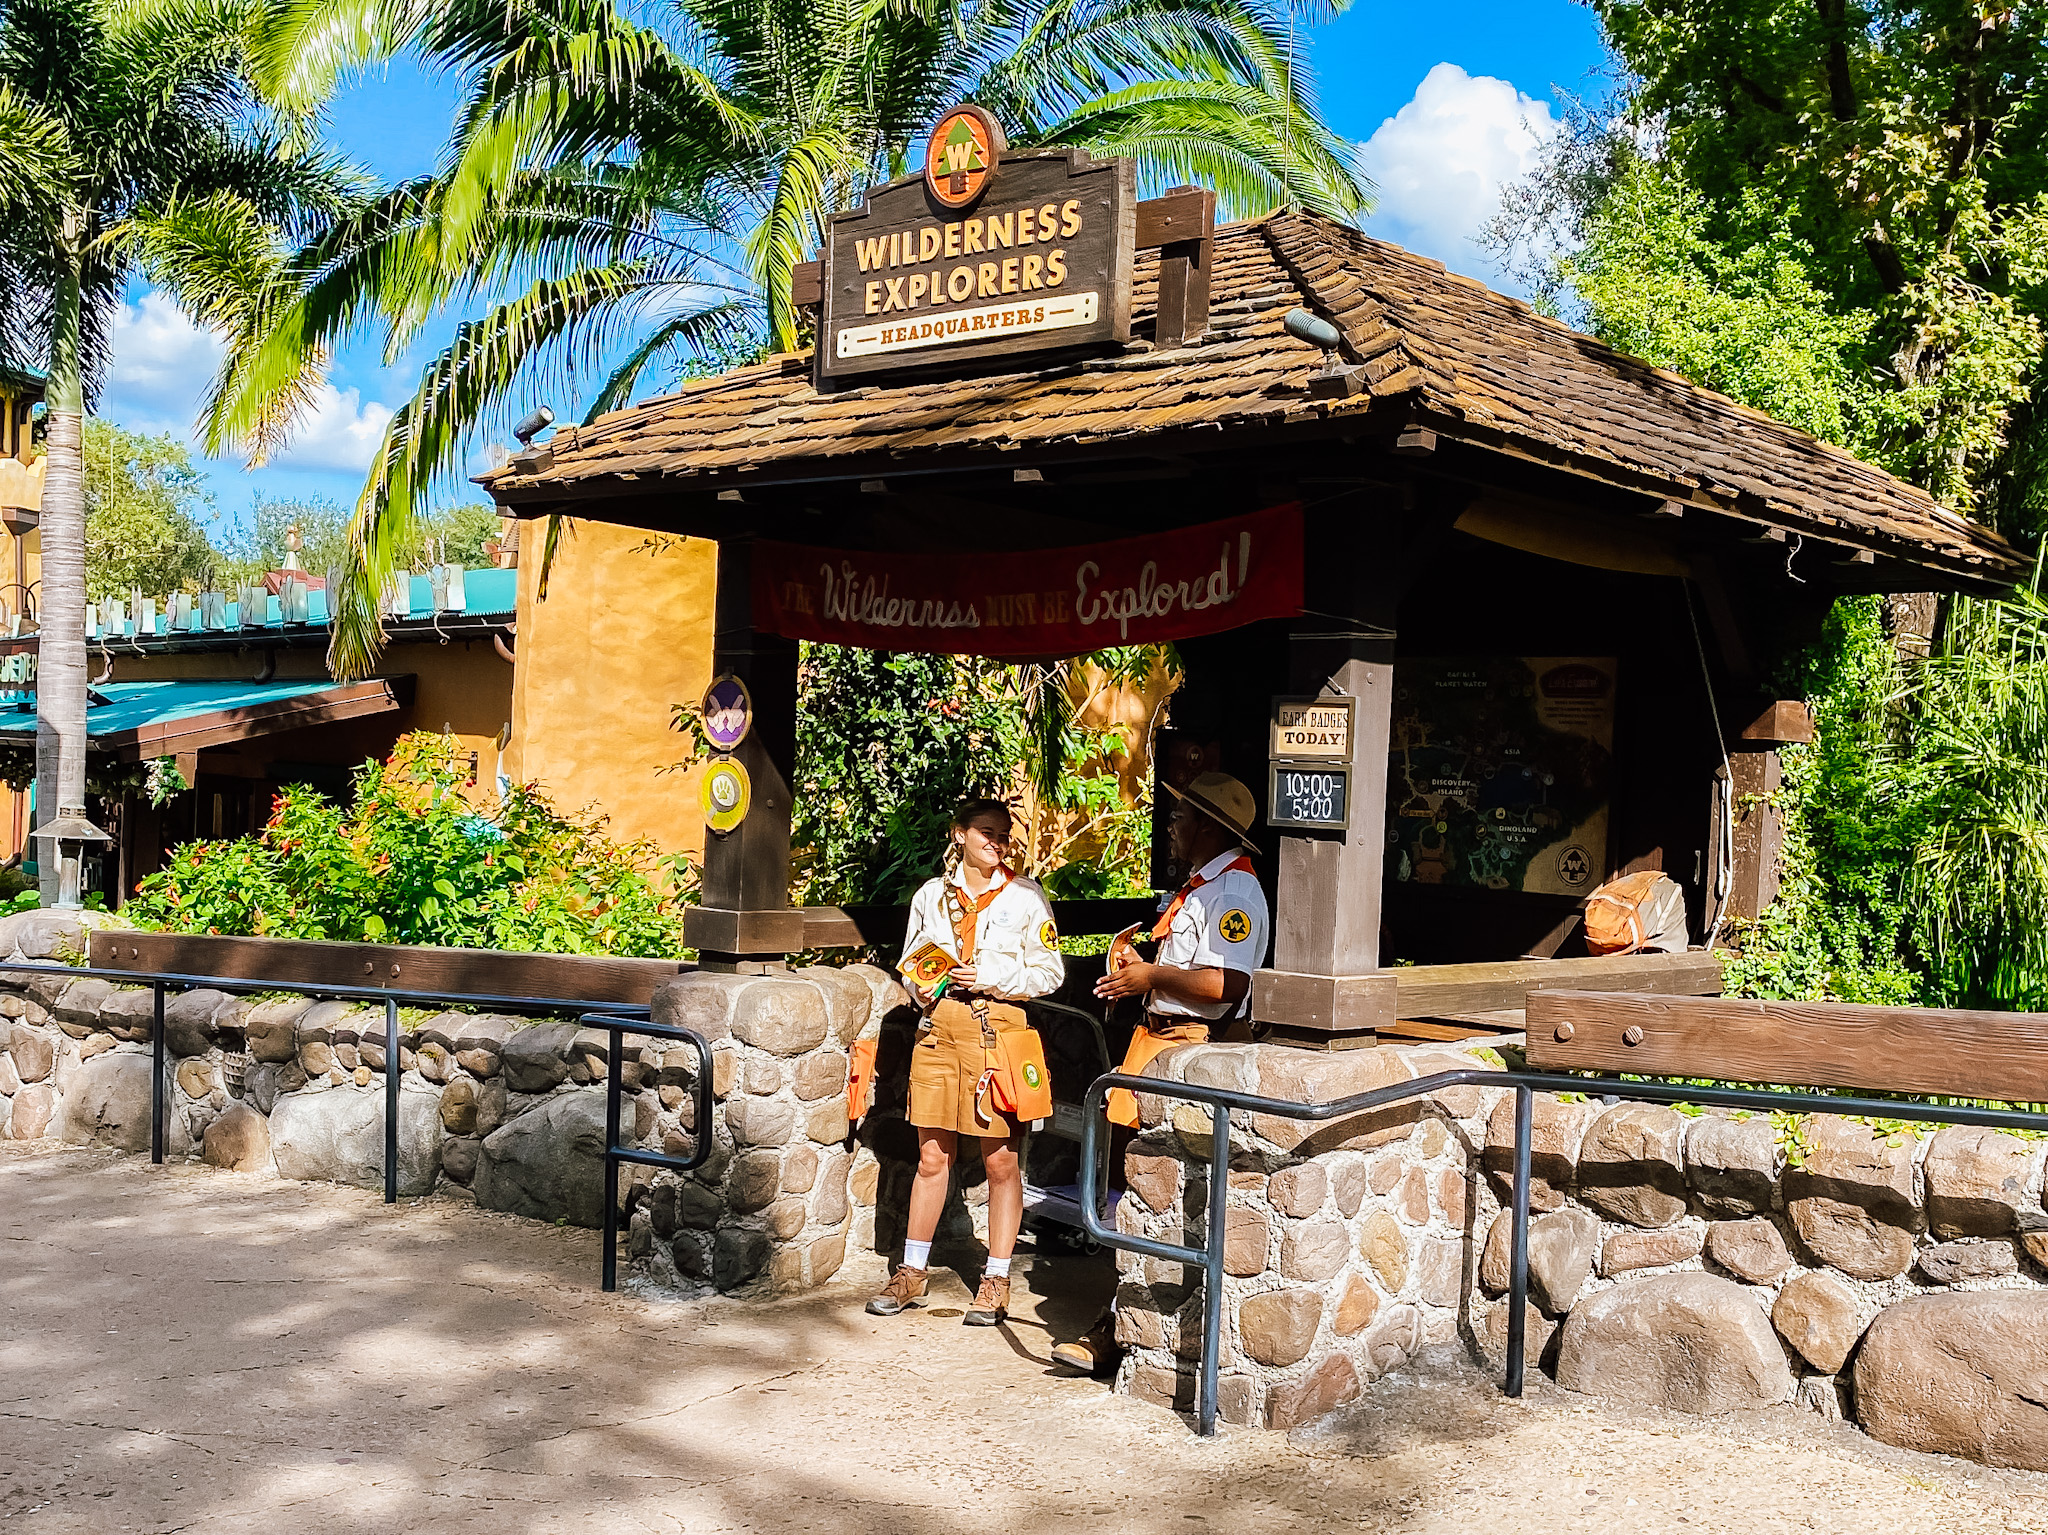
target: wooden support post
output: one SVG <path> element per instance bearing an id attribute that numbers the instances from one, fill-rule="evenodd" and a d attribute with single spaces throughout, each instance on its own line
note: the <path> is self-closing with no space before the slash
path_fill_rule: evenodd
<path id="1" fill-rule="evenodd" d="M 1178 187 L 1162 201 L 1177 207 L 1174 238 L 1160 247 L 1155 346 L 1166 350 L 1199 340 L 1207 330 L 1213 248 L 1215 194 L 1210 188 Z"/>
<path id="2" fill-rule="evenodd" d="M 747 687 L 755 710 L 751 730 L 733 754 L 751 782 L 751 807 L 745 819 L 729 833 L 706 833 L 702 905 L 685 912 L 685 935 L 707 969 L 729 969 L 781 957 L 804 946 L 804 914 L 789 905 L 790 855 L 798 648 L 795 641 L 753 629 L 751 538 L 732 538 L 719 542 L 714 637 L 714 673 L 736 675 Z"/>
<path id="3" fill-rule="evenodd" d="M 1350 752 L 1349 828 L 1281 837 L 1272 967 L 1253 978 L 1253 1019 L 1286 1028 L 1297 1041 L 1305 1027 L 1328 1027 L 1333 1047 L 1385 1010 L 1386 996 L 1373 973 L 1379 969 L 1396 620 L 1401 593 L 1437 548 L 1470 498 L 1467 491 L 1423 481 L 1407 492 L 1405 510 L 1390 506 L 1387 517 L 1365 517 L 1357 504 L 1342 504 L 1308 520 L 1305 617 L 1295 622 L 1289 650 L 1288 692 L 1296 697 L 1348 697 L 1354 700 Z M 1300 999 L 1311 992 L 1321 998 L 1305 1017 Z"/>
<path id="4" fill-rule="evenodd" d="M 1783 845 L 1783 812 L 1776 800 L 1782 784 L 1780 744 L 1812 741 L 1812 719 L 1803 702 L 1781 700 L 1774 703 L 1729 743 L 1729 765 L 1732 775 L 1729 887 L 1725 916 L 1731 921 L 1755 921 L 1779 892 Z"/>
<path id="5" fill-rule="evenodd" d="M 1351 825 L 1347 831 L 1286 835 L 1281 839 L 1278 908 L 1275 913 L 1274 969 L 1279 972 L 1336 977 L 1361 976 L 1378 968 L 1382 873 L 1385 856 L 1384 816 L 1393 688 L 1392 641 L 1313 632 L 1331 627 L 1327 620 L 1304 620 L 1290 645 L 1290 690 L 1298 696 L 1335 696 L 1355 699 L 1350 766 Z"/>

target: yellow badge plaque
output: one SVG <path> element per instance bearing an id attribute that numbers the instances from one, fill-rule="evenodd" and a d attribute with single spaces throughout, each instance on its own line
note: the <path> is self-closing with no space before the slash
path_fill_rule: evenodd
<path id="1" fill-rule="evenodd" d="M 720 759 L 713 762 L 702 779 L 701 798 L 707 825 L 715 834 L 729 833 L 744 820 L 750 807 L 751 797 L 750 781 L 742 763 L 732 759 Z"/>

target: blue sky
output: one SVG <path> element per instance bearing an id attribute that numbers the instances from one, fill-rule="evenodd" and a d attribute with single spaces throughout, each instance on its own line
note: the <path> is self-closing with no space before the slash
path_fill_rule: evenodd
<path id="1" fill-rule="evenodd" d="M 1529 169 L 1558 120 L 1558 94 L 1596 94 L 1606 58 L 1591 11 L 1574 0 L 1472 0 L 1444 9 L 1358 0 L 1347 14 L 1309 34 L 1325 114 L 1339 134 L 1359 145 L 1364 167 L 1380 186 L 1380 207 L 1365 223 L 1368 230 L 1484 279 L 1494 276 L 1470 237 L 1495 209 L 1500 186 Z M 291 449 L 273 463 L 250 471 L 237 462 L 206 462 L 216 505 L 229 518 L 244 515 L 255 497 L 323 497 L 351 504 L 392 408 L 405 399 L 430 351 L 426 346 L 388 366 L 374 346 L 355 345 L 338 355 L 329 386 L 302 420 Z M 195 330 L 162 296 L 136 288 L 117 328 L 114 370 L 100 414 L 132 429 L 187 435 L 218 350 L 212 338 Z M 330 130 L 343 151 L 382 177 L 395 179 L 430 171 L 456 104 L 451 84 L 400 64 L 356 84 L 333 105 Z M 459 316 L 451 316 L 427 341 L 443 343 Z M 563 415 L 581 404 L 554 400 Z"/>

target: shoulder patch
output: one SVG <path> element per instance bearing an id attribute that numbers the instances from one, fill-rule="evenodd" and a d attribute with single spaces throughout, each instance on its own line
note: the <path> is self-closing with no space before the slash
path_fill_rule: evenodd
<path id="1" fill-rule="evenodd" d="M 1222 916 L 1217 929 L 1224 940 L 1233 943 L 1243 942 L 1250 937 L 1252 929 L 1250 918 L 1244 910 L 1233 908 Z"/>
<path id="2" fill-rule="evenodd" d="M 1049 919 L 1043 922 L 1039 934 L 1040 940 L 1044 947 L 1050 949 L 1056 947 L 1058 937 L 1054 923 Z"/>

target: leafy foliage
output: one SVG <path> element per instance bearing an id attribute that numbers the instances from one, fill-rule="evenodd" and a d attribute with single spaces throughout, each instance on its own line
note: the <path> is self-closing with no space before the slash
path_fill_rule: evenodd
<path id="1" fill-rule="evenodd" d="M 1072 144 L 1136 158 L 1148 189 L 1196 177 L 1217 185 L 1227 210 L 1249 215 L 1289 198 L 1341 215 L 1362 207 L 1366 188 L 1317 114 L 1290 0 L 860 0 L 848 5 L 762 5 L 686 0 L 652 11 L 599 0 L 544 0 L 512 9 L 482 0 L 281 0 L 268 12 L 265 81 L 310 112 L 346 71 L 408 49 L 462 76 L 467 92 L 441 171 L 349 208 L 251 292 L 232 317 L 238 340 L 209 402 L 209 447 L 268 453 L 344 336 L 375 329 L 395 357 L 445 308 L 491 303 L 463 324 L 392 421 L 355 514 L 334 653 L 339 670 L 364 670 L 380 644 L 374 602 L 432 486 L 456 470 L 485 422 L 510 416 L 513 402 L 588 396 L 588 415 L 624 404 L 640 382 L 697 357 L 800 344 L 790 274 L 817 247 L 826 217 L 915 163 L 918 133 L 949 103 L 972 98 L 992 109 L 1019 145 Z M 1302 7 L 1311 22 L 1342 7 L 1326 2 Z"/>
<path id="2" fill-rule="evenodd" d="M 807 643 L 803 651 L 798 713 L 793 844 L 798 851 L 796 880 L 804 905 L 903 901 L 937 869 L 949 817 L 960 799 L 1008 792 L 1023 751 L 1022 717 L 1004 693 L 998 664 L 974 658 L 901 654 Z"/>
<path id="3" fill-rule="evenodd" d="M 349 512 L 337 503 L 319 498 L 290 500 L 262 498 L 254 503 L 247 523 L 222 537 L 223 565 L 233 579 L 254 580 L 264 572 L 280 568 L 288 549 L 287 534 L 295 527 L 301 536 L 300 562 L 307 571 L 320 574 L 340 569 L 347 557 Z M 491 564 L 482 544 L 499 536 L 500 519 L 494 507 L 472 502 L 425 515 L 416 524 L 411 545 L 397 552 L 398 568 L 422 568 L 438 553 L 471 569 Z"/>
<path id="4" fill-rule="evenodd" d="M 1903 887 L 1918 819 L 1911 785 L 1896 771 L 1905 757 L 1896 736 L 1905 723 L 1898 706 L 1903 680 L 1891 637 L 1884 632 L 1875 598 L 1839 600 L 1830 615 L 1824 639 L 1781 680 L 1787 696 L 1808 698 L 1815 718 L 1815 741 L 1783 748 L 1784 871 L 1780 896 L 1757 923 L 1736 929 L 1726 985 L 1732 994 L 1898 1004 L 1923 1001 L 1923 984 L 1904 947 L 1909 925 Z"/>
<path id="5" fill-rule="evenodd" d="M 2048 605 L 2032 592 L 2005 603 L 1958 603 L 1949 618 L 1941 651 L 1913 669 L 1905 697 L 1913 722 L 1911 753 L 1896 771 L 1916 792 L 1913 844 L 1904 885 L 1914 944 L 1928 966 L 1931 994 L 1948 1005 L 2048 1010 Z"/>
<path id="6" fill-rule="evenodd" d="M 452 738 L 418 732 L 403 739 L 388 761 L 367 763 L 356 775 L 354 805 L 344 810 L 304 787 L 282 791 L 266 829 L 251 838 L 184 844 L 163 870 L 144 879 L 123 914 L 143 926 L 187 931 L 547 952 L 671 956 L 683 953 L 681 912 L 687 893 L 676 886 L 676 868 L 647 844 L 619 844 L 604 837 L 601 820 L 558 813 L 533 786 L 516 786 L 494 813 L 482 814 L 459 791 L 466 772 Z"/>
<path id="7" fill-rule="evenodd" d="M 1881 461 L 1955 505 L 1973 504 L 1985 471 L 1997 461 L 2041 347 L 2042 284 L 2048 277 L 2048 208 L 2041 176 L 2048 124 L 2041 98 L 2048 62 L 2048 12 L 2033 6 L 1987 9 L 1965 0 L 1681 0 L 1649 7 L 1630 0 L 1594 0 L 1608 40 L 1636 81 L 1628 115 L 1656 131 L 1657 152 L 1671 175 L 1698 191 L 1716 216 L 1711 238 L 1733 253 L 1756 209 L 1769 208 L 1812 259 L 1807 268 L 1838 317 L 1869 316 L 1866 338 L 1847 352 L 1853 365 L 1903 407 L 1883 432 Z"/>
<path id="8" fill-rule="evenodd" d="M 1742 232 L 1725 242 L 1709 235 L 1710 214 L 1704 197 L 1657 163 L 1635 157 L 1611 187 L 1584 246 L 1562 261 L 1562 274 L 1586 304 L 1604 339 L 1831 442 L 1856 445 L 1862 420 L 1874 412 L 1868 384 L 1849 361 L 1875 322 L 1864 310 L 1839 315 L 1812 279 L 1813 254 L 1778 210 L 1767 209 L 1756 194 L 1746 194 L 1734 222 Z"/>
<path id="9" fill-rule="evenodd" d="M 1149 798 L 1130 793 L 1118 768 L 1136 744 L 1120 729 L 1083 724 L 1069 689 L 1122 687 L 1170 664 L 1170 654 L 1150 649 L 1108 652 L 1051 668 L 1015 667 L 982 658 L 902 654 L 806 643 L 800 662 L 793 828 L 795 904 L 884 904 L 904 901 L 940 867 L 950 815 L 962 799 L 990 796 L 1007 799 L 1017 810 L 1011 866 L 1043 881 L 1058 899 L 1145 893 L 1150 829 Z M 692 762 L 712 755 L 694 708 L 678 705 L 675 724 L 693 740 Z M 1050 789 L 1030 782 L 1048 748 L 1058 755 Z M 1048 677 L 1055 678 L 1061 701 L 1053 706 L 1044 697 Z"/>
<path id="10" fill-rule="evenodd" d="M 126 596 L 135 584 L 154 592 L 202 581 L 218 562 L 205 525 L 214 518 L 204 475 L 193 466 L 188 447 L 168 434 L 156 437 L 129 432 L 100 420 L 89 420 L 84 429 L 84 465 L 87 596 L 94 599 L 110 595 Z"/>

